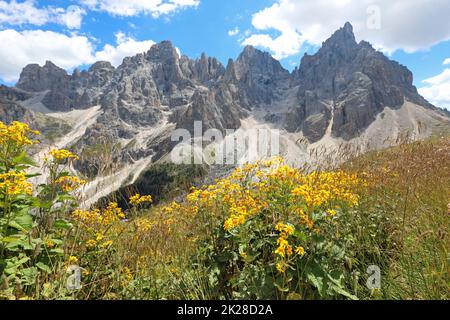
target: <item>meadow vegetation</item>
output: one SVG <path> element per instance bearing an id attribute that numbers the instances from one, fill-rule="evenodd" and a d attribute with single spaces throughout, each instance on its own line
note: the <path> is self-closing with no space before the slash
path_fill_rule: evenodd
<path id="1" fill-rule="evenodd" d="M 245 165 L 236 169 L 227 177 L 200 188 L 194 188 L 180 201 L 154 199 L 159 195 L 131 195 L 126 208 L 111 200 L 98 208 L 82 209 L 78 197 L 86 181 L 69 173 L 78 156 L 67 150 L 51 150 L 42 169 L 49 173 L 46 184 L 34 185 L 29 170 L 35 164 L 28 154 L 30 147 L 37 143 L 38 132 L 31 130 L 26 124 L 15 122 L 9 125 L 0 123 L 0 299 L 449 299 L 449 277 L 448 265 L 450 198 L 450 140 L 448 136 L 403 145 L 359 157 L 334 170 L 308 171 L 290 167 L 280 158 Z M 374 265 L 381 269 L 381 289 L 369 289 L 366 284 L 368 279 L 367 268 Z M 80 286 L 70 286 L 73 280 L 79 271 Z"/>

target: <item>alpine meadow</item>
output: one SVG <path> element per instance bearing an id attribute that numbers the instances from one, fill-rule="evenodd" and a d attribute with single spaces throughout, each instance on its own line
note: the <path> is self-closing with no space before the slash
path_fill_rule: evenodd
<path id="1" fill-rule="evenodd" d="M 220 3 L 211 0 L 171 1 L 47 1 L 0 1 L 0 146 L 0 300 L 181 300 L 181 314 L 212 316 L 214 308 L 190 305 L 187 301 L 265 301 L 238 310 L 272 312 L 270 300 L 448 300 L 450 296 L 449 252 L 450 248 L 450 57 L 449 8 L 442 0 L 429 0 L 427 5 L 412 2 L 364 1 L 325 2 L 308 0 L 232 1 Z M 433 19 L 442 32 L 429 30 Z M 323 13 L 326 8 L 337 15 L 332 18 Z M 219 58 L 209 57 L 203 50 L 209 50 Z M 437 13 L 445 14 L 442 23 Z M 409 16 L 407 26 L 402 14 Z"/>

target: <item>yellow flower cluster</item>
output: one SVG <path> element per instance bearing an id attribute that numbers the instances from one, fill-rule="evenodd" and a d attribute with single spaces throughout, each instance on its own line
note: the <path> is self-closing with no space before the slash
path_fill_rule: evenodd
<path id="1" fill-rule="evenodd" d="M 127 285 L 134 277 L 132 272 L 131 271 L 128 267 L 124 267 L 122 271 L 122 283 L 123 285 Z"/>
<path id="2" fill-rule="evenodd" d="M 75 190 L 81 186 L 87 183 L 87 181 L 81 179 L 75 176 L 65 176 L 58 178 L 55 182 L 55 183 L 60 185 L 63 191 L 68 192 Z"/>
<path id="3" fill-rule="evenodd" d="M 151 196 L 150 195 L 146 195 L 142 196 L 139 194 L 134 194 L 136 195 L 131 196 L 129 200 L 131 205 L 136 206 L 137 206 L 143 203 L 152 203 L 153 200 Z"/>
<path id="4" fill-rule="evenodd" d="M 60 162 L 60 161 L 68 159 L 79 160 L 79 157 L 75 154 L 67 150 L 63 149 L 54 149 L 50 151 L 49 154 L 55 161 Z M 47 161 L 50 159 L 46 158 Z"/>
<path id="5" fill-rule="evenodd" d="M 99 209 L 89 210 L 91 211 L 77 209 L 72 214 L 75 221 L 79 223 L 82 228 L 86 230 L 84 241 L 87 249 L 92 249 L 96 248 L 107 249 L 113 245 L 111 238 L 113 234 L 117 233 L 115 227 L 119 221 L 125 218 L 125 215 L 116 202 L 110 202 L 107 207 L 101 210 Z"/>
<path id="6" fill-rule="evenodd" d="M 68 264 L 71 265 L 76 265 L 78 262 L 79 261 L 77 257 L 75 256 L 70 256 L 68 260 Z"/>
<path id="7" fill-rule="evenodd" d="M 301 184 L 292 191 L 293 195 L 303 199 L 309 208 L 318 207 L 334 202 L 343 202 L 350 206 L 354 206 L 358 204 L 358 197 L 352 191 L 359 182 L 358 178 L 354 175 L 350 175 L 340 171 L 336 172 L 314 172 L 299 179 Z"/>
<path id="8" fill-rule="evenodd" d="M 282 273 L 286 272 L 286 271 L 289 266 L 289 262 L 284 259 L 293 257 L 293 248 L 287 239 L 295 233 L 295 228 L 289 224 L 279 223 L 275 226 L 275 230 L 281 234 L 277 240 L 277 248 L 274 253 L 282 259 L 276 264 L 276 268 L 278 272 Z M 300 257 L 303 257 L 305 254 L 305 249 L 301 246 L 297 246 L 294 252 Z"/>
<path id="9" fill-rule="evenodd" d="M 155 226 L 156 222 L 146 218 L 139 218 L 141 219 L 137 219 L 135 222 L 137 229 L 138 233 L 146 233 L 150 231 L 154 226 Z"/>
<path id="10" fill-rule="evenodd" d="M 106 208 L 102 210 L 96 209 L 90 211 L 77 209 L 73 213 L 74 219 L 81 223 L 85 226 L 94 230 L 101 230 L 104 226 L 109 227 L 113 223 L 125 218 L 125 215 L 121 209 L 116 202 L 110 202 Z"/>
<path id="11" fill-rule="evenodd" d="M 0 189 L 8 195 L 12 195 L 13 196 L 22 194 L 26 194 L 31 195 L 32 193 L 32 184 L 28 182 L 26 176 L 24 172 L 16 172 L 12 171 L 4 174 L 0 174 Z"/>
<path id="12" fill-rule="evenodd" d="M 230 217 L 225 221 L 224 226 L 225 230 L 230 230 L 235 228 L 245 223 L 248 218 L 255 215 L 262 209 L 263 205 L 260 203 L 248 193 L 244 193 L 240 197 L 236 198 L 232 197 L 231 198 L 227 198 L 229 206 Z"/>
<path id="13" fill-rule="evenodd" d="M 5 145 L 9 143 L 14 143 L 16 147 L 22 147 L 28 145 L 32 145 L 39 142 L 30 139 L 29 135 L 40 135 L 39 131 L 31 130 L 27 124 L 15 121 L 9 125 L 5 125 L 4 123 L 0 121 L 0 145 Z"/>
<path id="14" fill-rule="evenodd" d="M 158 233 L 162 239 L 169 234 L 173 236 L 180 235 L 185 239 L 187 244 L 191 242 L 190 235 L 194 229 L 200 235 L 207 234 L 211 231 L 204 227 L 218 222 L 222 223 L 223 230 L 234 233 L 247 230 L 243 227 L 248 221 L 256 223 L 247 225 L 257 228 L 267 226 L 269 230 L 274 228 L 279 233 L 274 248 L 275 268 L 283 273 L 295 264 L 294 260 L 302 257 L 313 249 L 309 247 L 312 236 L 328 229 L 322 223 L 333 223 L 330 218 L 335 216 L 344 208 L 358 205 L 358 197 L 355 192 L 361 182 L 357 176 L 343 172 L 319 172 L 307 173 L 284 164 L 280 157 L 251 164 L 247 164 L 235 169 L 228 177 L 216 180 L 214 184 L 200 188 L 192 188 L 184 203 L 174 203 L 154 210 L 149 218 L 136 220 L 136 235 L 153 236 L 152 233 Z M 247 256 L 245 250 L 239 253 L 244 260 Z M 203 237 L 194 238 L 194 244 Z"/>
<path id="15" fill-rule="evenodd" d="M 275 254 L 276 254 L 283 258 L 292 256 L 293 252 L 292 246 L 290 245 L 288 241 L 288 237 L 294 234 L 295 230 L 292 226 L 281 223 L 280 223 L 276 225 L 275 230 L 281 233 L 277 241 L 278 248 L 275 250 Z"/>

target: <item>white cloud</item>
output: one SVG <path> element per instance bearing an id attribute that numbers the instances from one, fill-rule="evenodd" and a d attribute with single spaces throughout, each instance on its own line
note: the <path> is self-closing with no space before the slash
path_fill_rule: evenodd
<path id="1" fill-rule="evenodd" d="M 432 103 L 437 106 L 446 108 L 450 111 L 450 69 L 446 68 L 442 73 L 434 77 L 427 79 L 423 81 L 426 85 L 425 87 L 419 88 L 419 93 Z"/>
<path id="2" fill-rule="evenodd" d="M 98 60 L 104 60 L 109 61 L 114 65 L 119 65 L 125 56 L 131 56 L 148 50 L 155 43 L 149 40 L 145 41 L 138 41 L 126 36 L 120 32 L 116 34 L 116 47 L 109 44 L 105 45 L 102 50 L 96 52 L 93 40 L 85 36 L 75 34 L 67 35 L 51 31 L 35 30 L 18 31 L 10 29 L 0 31 L 0 43 L 7 44 L 0 46 L 0 79 L 9 82 L 13 82 L 17 80 L 23 67 L 31 63 L 43 64 L 48 60 L 69 71 L 79 66 L 91 64 Z"/>
<path id="3" fill-rule="evenodd" d="M 191 7 L 192 8 L 196 8 L 200 4 L 200 0 L 127 0 L 81 0 L 81 3 L 91 9 L 104 11 L 117 16 L 135 16 L 141 14 L 149 14 L 156 18 L 163 15 L 167 15 L 175 12 L 179 10 Z"/>
<path id="4" fill-rule="evenodd" d="M 14 25 L 31 24 L 40 26 L 46 24 L 49 18 L 49 12 L 46 10 L 39 9 L 35 7 L 34 1 L 27 1 L 20 3 L 13 1 L 8 2 L 4 1 L 0 1 L 0 24 L 10 24 Z"/>
<path id="5" fill-rule="evenodd" d="M 378 49 L 388 52 L 393 52 L 400 49 L 409 52 L 427 49 L 440 42 L 450 40 L 450 7 L 447 0 L 417 0 L 413 1 L 371 0 L 338 0 L 334 1 L 324 0 L 278 0 L 275 4 L 254 14 L 251 24 L 261 33 L 252 35 L 244 40 L 242 44 L 251 44 L 263 47 L 270 50 L 276 57 L 282 58 L 299 53 L 301 47 L 305 42 L 312 45 L 319 45 L 347 21 L 353 24 L 356 36 L 360 40 L 368 40 Z M 269 35 L 272 30 L 280 34 L 276 36 Z"/>
<path id="6" fill-rule="evenodd" d="M 232 37 L 233 36 L 234 36 L 238 35 L 240 31 L 238 27 L 236 27 L 233 29 L 228 31 L 228 35 Z"/>
<path id="7" fill-rule="evenodd" d="M 27 25 L 25 24 L 40 26 L 50 23 L 55 23 L 63 25 L 70 29 L 79 29 L 81 25 L 83 17 L 86 13 L 85 10 L 77 6 L 70 6 L 66 9 L 53 7 L 37 8 L 35 0 L 26 0 L 22 2 L 18 2 L 15 0 L 10 1 L 0 1 L 0 25 Z"/>
<path id="8" fill-rule="evenodd" d="M 274 59 L 282 59 L 296 54 L 300 51 L 303 41 L 301 36 L 294 31 L 285 30 L 279 37 L 273 38 L 266 34 L 258 34 L 252 35 L 244 40 L 242 43 L 244 45 L 249 45 L 266 48 L 273 52 Z"/>
<path id="9" fill-rule="evenodd" d="M 137 41 L 131 37 L 127 37 L 124 33 L 120 32 L 119 31 L 116 35 L 116 41 L 117 46 L 115 47 L 109 44 L 105 45 L 103 49 L 95 54 L 96 60 L 103 60 L 111 62 L 112 65 L 117 66 L 121 64 L 124 58 L 128 56 L 132 56 L 138 53 L 142 53 L 148 51 L 155 42 L 150 40 L 144 41 Z"/>
<path id="10" fill-rule="evenodd" d="M 51 31 L 34 30 L 24 31 L 21 32 L 11 29 L 0 31 L 0 43 L 7 44 L 0 46 L 0 77 L 7 82 L 16 81 L 23 67 L 30 63 L 34 63 L 43 64 L 46 60 L 50 60 L 59 66 L 66 69 L 70 69 L 79 65 L 91 63 L 92 59 L 93 46 L 87 37 L 83 36 L 73 35 L 69 36 Z"/>
<path id="11" fill-rule="evenodd" d="M 448 59 L 444 60 L 443 65 L 450 65 L 450 58 L 446 58 Z"/>

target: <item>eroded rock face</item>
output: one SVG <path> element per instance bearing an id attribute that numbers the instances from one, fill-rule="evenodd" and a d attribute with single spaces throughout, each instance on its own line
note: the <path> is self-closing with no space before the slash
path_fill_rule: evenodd
<path id="1" fill-rule="evenodd" d="M 20 101 L 23 101 L 31 97 L 30 95 L 8 87 L 0 85 L 0 121 L 6 124 L 9 124 L 14 121 L 22 121 L 31 125 L 34 121 L 33 114 L 28 110 L 20 105 Z"/>
<path id="2" fill-rule="evenodd" d="M 354 36 L 352 27 L 349 23 L 332 35 L 315 55 L 304 55 L 299 68 L 293 72 L 294 82 L 298 87 L 298 106 L 291 109 L 289 113 L 293 119 L 287 120 L 287 130 L 302 130 L 311 143 L 320 140 L 333 115 L 332 136 L 351 139 L 357 136 L 367 128 L 385 107 L 398 108 L 402 106 L 405 98 L 420 105 L 433 107 L 420 96 L 414 86 L 412 73 L 405 67 L 395 62 L 390 60 L 381 53 L 376 51 L 370 44 L 364 41 L 357 43 Z"/>

